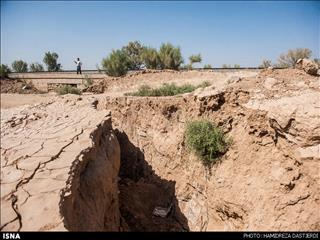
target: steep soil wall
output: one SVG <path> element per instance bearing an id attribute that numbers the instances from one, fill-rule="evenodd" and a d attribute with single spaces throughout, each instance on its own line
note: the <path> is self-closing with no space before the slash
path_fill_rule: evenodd
<path id="1" fill-rule="evenodd" d="M 156 175 L 175 184 L 174 196 L 177 201 L 177 207 L 186 220 L 183 228 L 195 231 L 226 230 L 320 230 L 320 217 L 313 209 L 319 208 L 319 124 L 316 113 L 318 89 L 310 90 L 309 85 L 313 85 L 316 78 L 306 80 L 302 79 L 293 80 L 286 85 L 278 86 L 280 81 L 269 79 L 250 78 L 239 80 L 226 89 L 203 91 L 178 97 L 146 98 L 105 98 L 98 107 L 112 110 L 113 127 L 126 134 L 132 145 L 140 150 L 141 158 L 149 164 Z M 233 142 L 227 153 L 210 169 L 206 169 L 194 155 L 186 150 L 184 143 L 185 122 L 201 118 L 210 119 L 223 129 Z M 132 206 L 124 208 L 126 215 L 137 215 L 141 212 L 138 203 L 151 203 L 149 210 L 144 211 L 144 218 L 154 219 L 152 210 L 158 205 L 149 200 L 148 190 L 140 183 L 139 178 L 131 178 L 131 188 L 140 193 L 141 198 L 133 199 L 127 195 L 128 187 L 120 184 L 120 206 Z M 125 159 L 127 165 L 136 170 L 136 158 Z M 135 228 L 147 230 L 145 225 Z M 163 199 L 163 205 L 167 204 L 168 199 Z M 161 187 L 156 188 L 161 192 Z"/>

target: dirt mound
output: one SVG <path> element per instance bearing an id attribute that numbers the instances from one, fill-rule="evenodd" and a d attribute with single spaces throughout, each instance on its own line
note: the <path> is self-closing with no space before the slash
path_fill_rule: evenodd
<path id="1" fill-rule="evenodd" d="M 161 86 L 165 83 L 174 83 L 179 86 L 184 84 L 199 85 L 205 82 L 214 83 L 216 87 L 224 85 L 229 81 L 236 77 L 243 77 L 256 76 L 258 72 L 256 71 L 244 70 L 225 72 L 214 71 L 210 70 L 200 71 L 196 70 L 190 71 L 159 70 L 145 70 L 145 71 L 129 73 L 126 76 L 114 78 L 115 77 L 107 77 L 101 81 L 96 81 L 91 88 L 104 90 L 105 93 L 111 96 L 122 96 L 126 93 L 135 91 L 143 85 L 147 85 L 151 87 L 157 87 Z"/>
<path id="2" fill-rule="evenodd" d="M 273 77 L 261 77 L 242 78 L 221 89 L 210 89 L 173 98 L 144 98 L 122 97 L 101 99 L 99 107 L 112 110 L 114 127 L 126 133 L 131 143 L 143 153 L 143 159 L 150 165 L 158 176 L 174 183 L 179 210 L 187 220 L 187 227 L 182 228 L 198 231 L 224 230 L 320 230 L 320 218 L 312 209 L 319 208 L 319 186 L 320 179 L 318 173 L 320 124 L 318 120 L 319 94 L 319 87 L 313 84 L 319 80 L 315 77 L 297 74 L 290 70 L 283 73 L 277 70 Z M 194 119 L 204 119 L 213 120 L 232 140 L 233 144 L 218 164 L 214 165 L 211 170 L 207 170 L 196 157 L 187 150 L 184 144 L 184 135 L 185 123 Z M 120 186 L 122 193 L 133 190 L 143 196 L 136 202 L 146 202 L 148 194 L 143 184 L 136 180 L 129 186 Z M 134 202 L 131 197 L 120 198 L 122 207 Z M 128 211 L 134 214 L 142 212 L 141 207 L 134 205 Z M 149 210 L 149 220 L 153 217 L 151 210 Z M 292 75 L 286 76 L 286 72 Z"/>
<path id="3" fill-rule="evenodd" d="M 35 88 L 32 83 L 28 83 L 24 81 L 20 80 L 10 79 L 1 79 L 0 81 L 0 85 L 1 93 L 14 93 L 27 94 L 38 93 L 42 93 L 42 92 Z"/>
<path id="4" fill-rule="evenodd" d="M 316 62 L 313 61 L 309 59 L 299 59 L 296 64 L 296 68 L 304 70 L 305 72 L 309 74 L 314 75 L 316 76 L 318 72 L 319 68 L 319 67 Z"/>
<path id="5" fill-rule="evenodd" d="M 311 75 L 300 69 L 265 69 L 261 71 L 258 76 L 263 78 L 268 77 L 276 78 L 279 80 L 283 80 L 290 81 L 295 79 L 308 80 L 315 80 L 315 77 Z"/>

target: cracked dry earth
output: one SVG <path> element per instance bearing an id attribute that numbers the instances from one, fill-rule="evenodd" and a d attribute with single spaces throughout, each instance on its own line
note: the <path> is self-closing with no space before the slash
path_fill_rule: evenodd
<path id="1" fill-rule="evenodd" d="M 66 219 L 70 222 L 75 221 L 76 212 L 72 217 L 67 214 L 72 207 L 66 205 L 75 200 L 70 195 L 71 188 L 76 186 L 81 169 L 82 179 L 86 183 L 86 173 L 93 175 L 89 182 L 96 184 L 107 185 L 116 178 L 119 165 L 119 147 L 115 137 L 112 133 L 111 127 L 110 112 L 104 111 L 97 112 L 87 100 L 74 100 L 66 99 L 54 101 L 34 106 L 2 110 L 1 119 L 1 231 L 48 230 L 66 230 L 66 225 Z M 102 159 L 95 159 L 95 165 L 103 170 L 96 169 L 92 170 L 92 164 L 88 164 L 89 158 L 98 153 Z M 103 147 L 108 143 L 108 151 L 100 152 L 95 148 L 95 144 L 99 144 Z M 111 192 L 117 193 L 116 189 L 102 189 L 101 195 Z M 95 194 L 95 189 L 88 189 L 87 195 Z M 91 203 L 93 208 L 99 203 L 99 199 Z M 63 219 L 59 211 L 65 211 Z M 74 206 L 74 211 L 78 210 L 79 206 Z M 88 225 L 87 229 L 95 229 Z M 103 198 L 98 193 L 97 198 Z M 108 159 L 107 163 L 103 157 Z M 77 201 L 81 203 L 81 198 Z"/>
<path id="2" fill-rule="evenodd" d="M 176 97 L 112 97 L 105 95 L 95 95 L 98 101 L 96 110 L 91 96 L 82 96 L 81 100 L 74 96 L 57 97 L 36 106 L 24 106 L 1 110 L 1 230 L 19 230 L 156 231 L 272 230 L 276 231 L 301 230 L 320 230 L 320 168 L 319 164 L 320 124 L 319 118 L 320 100 L 319 77 L 314 77 L 297 70 L 267 70 L 255 76 L 230 79 L 223 84 L 215 85 Z M 187 150 L 184 141 L 185 123 L 194 119 L 208 119 L 214 122 L 233 140 L 227 152 L 209 169 L 204 167 L 195 155 Z M 163 218 L 155 214 L 155 209 L 169 210 Z"/>

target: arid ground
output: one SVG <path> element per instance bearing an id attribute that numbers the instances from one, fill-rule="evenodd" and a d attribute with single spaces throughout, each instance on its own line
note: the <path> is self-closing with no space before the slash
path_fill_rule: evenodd
<path id="1" fill-rule="evenodd" d="M 233 230 L 320 231 L 320 153 L 320 123 L 319 119 L 320 103 L 320 79 L 297 69 L 268 69 L 259 71 L 227 71 L 223 72 L 207 71 L 154 71 L 130 74 L 124 77 L 97 79 L 81 96 L 69 94 L 58 97 L 55 93 L 37 93 L 19 94 L 21 86 L 11 82 L 1 82 L 1 231 L 29 230 L 42 231 L 68 230 L 73 231 L 227 231 Z M 195 154 L 187 149 L 185 143 L 185 127 L 187 122 L 196 119 L 207 119 L 218 125 L 232 142 L 225 154 L 211 167 L 204 166 Z M 210 85 L 182 95 L 163 97 L 131 97 L 123 94 L 135 91 L 144 84 L 154 87 L 160 86 L 164 83 L 189 84 L 197 85 L 205 81 Z"/>

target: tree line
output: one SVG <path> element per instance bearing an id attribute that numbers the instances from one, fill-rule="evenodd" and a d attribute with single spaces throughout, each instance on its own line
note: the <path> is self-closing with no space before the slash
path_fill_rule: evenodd
<path id="1" fill-rule="evenodd" d="M 32 63 L 28 65 L 28 63 L 22 60 L 16 60 L 11 64 L 11 68 L 10 69 L 7 65 L 1 64 L 0 70 L 1 74 L 1 77 L 5 77 L 11 72 L 40 72 L 44 71 L 44 68 L 42 64 L 38 63 Z M 54 52 L 46 52 L 42 62 L 46 65 L 47 71 L 58 71 L 62 70 L 62 67 L 60 63 L 58 63 L 58 54 Z"/>
<path id="2" fill-rule="evenodd" d="M 118 77 L 124 75 L 130 70 L 151 69 L 171 69 L 175 70 L 186 69 L 193 69 L 194 64 L 202 62 L 201 54 L 193 54 L 188 59 L 188 63 L 184 64 L 184 60 L 182 56 L 180 47 L 172 45 L 171 43 L 162 43 L 159 49 L 152 47 L 143 45 L 138 41 L 133 41 L 119 49 L 113 49 L 109 55 L 101 60 L 101 67 L 97 65 L 97 69 L 104 72 L 109 75 Z M 292 49 L 287 52 L 280 55 L 277 63 L 273 64 L 269 59 L 264 59 L 259 67 L 262 68 L 274 67 L 285 68 L 294 67 L 297 60 L 301 58 L 310 58 L 312 55 L 312 50 L 305 48 L 298 48 L 296 49 Z M 10 68 L 6 65 L 1 64 L 0 70 L 1 72 L 1 77 L 5 77 L 11 72 L 39 72 L 44 71 L 44 66 L 39 63 L 32 63 L 28 65 L 24 60 L 17 60 L 12 63 Z M 62 71 L 62 66 L 58 61 L 59 55 L 54 52 L 46 52 L 44 56 L 43 61 L 48 71 Z M 240 68 L 240 64 L 229 65 L 231 64 L 223 64 L 221 68 Z M 203 67 L 209 69 L 213 66 L 209 64 L 205 64 Z M 319 59 L 314 59 L 315 60 L 319 65 Z"/>

